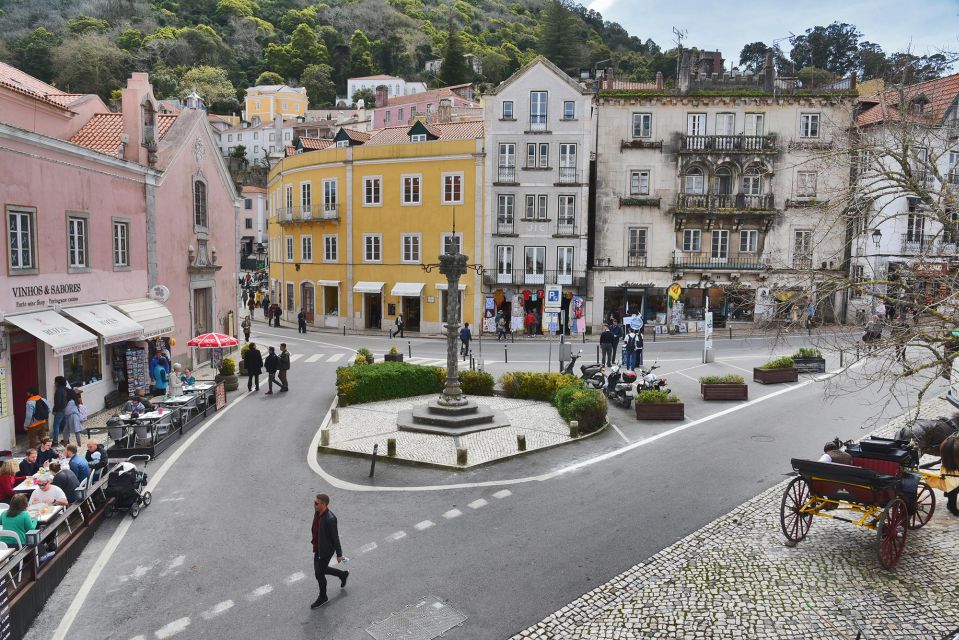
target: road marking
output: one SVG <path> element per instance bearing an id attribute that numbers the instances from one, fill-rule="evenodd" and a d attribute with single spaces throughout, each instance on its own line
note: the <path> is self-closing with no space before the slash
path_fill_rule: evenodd
<path id="1" fill-rule="evenodd" d="M 144 635 L 140 634 L 141 635 L 136 636 L 133 638 L 130 639 L 132 640 L 146 640 L 146 638 Z"/>
<path id="2" fill-rule="evenodd" d="M 181 501 L 185 500 L 185 497 L 172 497 L 168 498 L 164 498 L 159 500 L 158 502 L 172 502 Z"/>
<path id="3" fill-rule="evenodd" d="M 402 539 L 406 537 L 407 535 L 405 531 L 398 531 L 386 536 L 386 540 L 390 542 L 395 542 Z"/>
<path id="4" fill-rule="evenodd" d="M 469 503 L 467 506 L 472 509 L 478 509 L 484 507 L 489 503 L 484 499 L 481 498 Z"/>
<path id="5" fill-rule="evenodd" d="M 206 620 L 210 620 L 218 616 L 232 608 L 234 604 L 233 600 L 227 600 L 217 604 L 201 613 L 201 616 Z"/>
<path id="6" fill-rule="evenodd" d="M 132 518 L 125 518 L 117 528 L 103 549 L 78 590 L 66 613 L 62 617 L 58 626 L 52 635 L 51 640 L 66 640 L 68 632 L 84 604 L 95 583 L 134 521 Z M 161 466 L 152 479 L 152 486 L 154 490 L 171 467 L 208 428 L 214 424 L 251 393 L 247 392 L 240 395 L 198 428 L 193 433 Z"/>
<path id="7" fill-rule="evenodd" d="M 272 592 L 274 588 L 273 586 L 268 584 L 259 587 L 249 594 L 247 595 L 247 599 L 251 601 L 255 600 L 264 596 Z"/>
<path id="8" fill-rule="evenodd" d="M 425 520 L 414 525 L 417 530 L 422 531 L 432 527 L 436 524 L 429 520 Z"/>
<path id="9" fill-rule="evenodd" d="M 300 571 L 293 574 L 286 578 L 284 582 L 289 585 L 299 581 L 305 578 L 305 573 Z"/>
<path id="10" fill-rule="evenodd" d="M 156 637 L 161 640 L 177 634 L 186 629 L 190 623 L 190 617 L 184 617 L 167 624 L 155 632 Z"/>
<path id="11" fill-rule="evenodd" d="M 619 428 L 614 424 L 610 423 L 611 428 L 628 444 L 631 442 Z"/>
<path id="12" fill-rule="evenodd" d="M 512 495 L 511 490 L 503 489 L 492 494 L 494 498 L 501 499 L 508 497 Z"/>
<path id="13" fill-rule="evenodd" d="M 318 361 L 322 358 L 324 354 L 315 354 L 310 356 L 304 361 L 307 363 L 313 363 Z"/>
<path id="14" fill-rule="evenodd" d="M 294 338 L 291 336 L 266 332 L 258 332 L 261 334 L 281 338 L 287 340 L 295 340 L 299 342 L 306 342 L 330 347 L 332 348 L 344 350 L 355 354 L 357 350 L 352 348 L 317 340 L 313 340 L 305 338 Z"/>
<path id="15" fill-rule="evenodd" d="M 375 550 L 379 546 L 374 541 L 363 546 L 359 548 L 360 553 L 366 553 Z"/>
<path id="16" fill-rule="evenodd" d="M 344 355 L 345 354 L 339 353 L 335 353 L 337 354 L 333 354 L 328 357 L 328 362 L 335 362 L 341 359 Z"/>
<path id="17" fill-rule="evenodd" d="M 446 519 L 453 519 L 462 515 L 462 512 L 457 509 L 452 509 L 442 514 L 442 517 Z"/>
<path id="18" fill-rule="evenodd" d="M 296 354 L 291 354 L 290 359 L 291 362 L 294 362 L 303 356 L 300 352 Z"/>
<path id="19" fill-rule="evenodd" d="M 688 375 L 680 371 L 675 371 L 677 372 L 670 372 L 673 373 L 677 373 L 682 376 L 692 381 L 697 382 L 698 382 L 698 379 Z"/>
<path id="20" fill-rule="evenodd" d="M 184 563 L 186 557 L 185 555 L 181 555 L 174 558 L 166 568 L 160 573 L 160 577 L 163 577 L 169 574 Z"/>

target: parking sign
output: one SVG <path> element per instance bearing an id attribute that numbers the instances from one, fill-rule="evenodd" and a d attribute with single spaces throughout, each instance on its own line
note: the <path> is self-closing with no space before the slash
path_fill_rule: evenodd
<path id="1" fill-rule="evenodd" d="M 546 300 L 545 304 L 546 308 L 553 308 L 557 309 L 561 307 L 562 286 L 558 285 L 546 285 Z"/>

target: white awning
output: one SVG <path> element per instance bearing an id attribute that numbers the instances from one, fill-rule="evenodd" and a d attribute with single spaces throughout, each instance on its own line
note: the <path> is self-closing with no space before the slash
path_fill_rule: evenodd
<path id="1" fill-rule="evenodd" d="M 324 286 L 339 287 L 341 281 L 337 280 L 318 280 L 318 286 Z"/>
<path id="2" fill-rule="evenodd" d="M 22 329 L 49 345 L 57 356 L 61 356 L 96 347 L 99 339 L 91 333 L 52 310 L 3 317 L 5 321 Z"/>
<path id="3" fill-rule="evenodd" d="M 385 283 L 383 282 L 371 282 L 362 281 L 354 283 L 353 287 L 353 293 L 381 293 Z"/>
<path id="4" fill-rule="evenodd" d="M 391 293 L 392 296 L 405 297 L 417 297 L 421 296 L 425 283 L 409 283 L 397 282 L 393 287 Z"/>
<path id="5" fill-rule="evenodd" d="M 61 309 L 63 313 L 73 318 L 102 336 L 106 344 L 129 340 L 139 340 L 143 339 L 144 327 L 107 304 L 98 304 L 79 307 Z"/>
<path id="6" fill-rule="evenodd" d="M 172 334 L 175 329 L 174 317 L 163 304 L 154 300 L 146 298 L 142 298 L 115 303 L 114 306 L 143 327 L 144 331 L 144 339 L 148 339 Z"/>
<path id="7" fill-rule="evenodd" d="M 448 290 L 448 283 L 439 283 L 434 286 L 438 290 Z M 460 291 L 465 291 L 468 286 L 462 283 L 458 285 Z"/>

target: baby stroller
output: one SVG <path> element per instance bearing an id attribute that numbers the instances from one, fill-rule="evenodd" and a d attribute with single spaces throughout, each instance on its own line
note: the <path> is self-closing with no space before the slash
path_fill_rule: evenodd
<path id="1" fill-rule="evenodd" d="M 145 471 L 140 471 L 132 461 L 136 459 L 145 459 L 145 465 L 150 459 L 149 455 L 135 455 L 120 463 L 109 473 L 107 485 L 105 492 L 107 498 L 114 498 L 113 502 L 108 505 L 105 513 L 106 517 L 112 517 L 116 511 L 129 512 L 134 519 L 138 516 L 142 507 L 144 508 L 152 502 L 152 494 L 148 491 L 141 491 L 147 485 L 147 475 Z"/>

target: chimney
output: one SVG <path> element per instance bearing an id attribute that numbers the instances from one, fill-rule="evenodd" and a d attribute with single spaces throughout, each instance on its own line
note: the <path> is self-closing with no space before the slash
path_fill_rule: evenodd
<path id="1" fill-rule="evenodd" d="M 376 87 L 375 94 L 375 108 L 379 108 L 386 107 L 388 104 L 389 95 L 388 92 L 388 87 L 385 85 L 380 85 Z"/>
<path id="2" fill-rule="evenodd" d="M 664 86 L 663 74 L 661 71 L 657 71 L 656 76 L 656 90 L 662 90 Z"/>
<path id="3" fill-rule="evenodd" d="M 774 91 L 776 75 L 776 70 L 774 62 L 774 53 L 772 49 L 766 51 L 765 64 L 763 71 L 763 76 L 764 90 L 771 93 Z"/>
<path id="4" fill-rule="evenodd" d="M 437 111 L 436 122 L 442 124 L 452 122 L 452 100 L 445 98 L 440 100 Z"/>
<path id="5" fill-rule="evenodd" d="M 122 91 L 121 103 L 122 119 L 122 132 L 127 137 L 123 149 L 123 159 L 145 165 L 148 161 L 148 150 L 143 145 L 148 142 L 155 144 L 155 140 L 148 140 L 155 130 L 156 104 L 149 81 L 148 72 L 134 72 L 128 80 L 127 85 Z"/>

